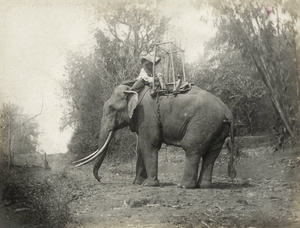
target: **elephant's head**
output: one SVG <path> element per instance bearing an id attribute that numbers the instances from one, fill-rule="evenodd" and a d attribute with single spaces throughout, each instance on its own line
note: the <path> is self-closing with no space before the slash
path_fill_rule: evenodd
<path id="1" fill-rule="evenodd" d="M 130 87 L 125 85 L 121 85 L 116 87 L 111 96 L 105 103 L 103 107 L 103 111 L 101 123 L 100 134 L 98 148 L 95 152 L 88 156 L 73 163 L 79 163 L 75 167 L 81 166 L 90 162 L 96 159 L 93 171 L 95 178 L 100 182 L 100 178 L 98 175 L 98 171 L 106 155 L 107 147 L 110 142 L 115 131 L 121 128 L 128 126 L 132 121 L 134 110 L 138 104 L 138 94 L 135 92 L 130 90 L 129 91 Z"/>

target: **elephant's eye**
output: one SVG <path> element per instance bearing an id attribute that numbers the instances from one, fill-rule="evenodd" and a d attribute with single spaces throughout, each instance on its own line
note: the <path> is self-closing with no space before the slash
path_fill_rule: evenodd
<path id="1" fill-rule="evenodd" d="M 109 107 L 108 108 L 110 112 L 114 112 L 115 111 L 115 107 L 113 105 L 109 105 Z"/>

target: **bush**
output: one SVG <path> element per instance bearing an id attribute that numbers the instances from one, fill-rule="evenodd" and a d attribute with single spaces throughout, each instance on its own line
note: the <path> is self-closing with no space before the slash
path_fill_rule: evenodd
<path id="1" fill-rule="evenodd" d="M 73 221 L 68 205 L 71 202 L 78 197 L 72 193 L 74 188 L 77 188 L 76 183 L 64 173 L 46 175 L 41 180 L 33 178 L 32 169 L 27 168 L 27 169 L 22 168 L 16 172 L 16 168 L 14 168 L 6 182 L 3 196 L 3 200 L 8 201 L 11 207 L 15 208 L 14 212 L 22 211 L 23 213 L 22 218 L 14 218 L 14 216 L 21 216 L 15 213 L 9 216 L 23 224 L 30 225 L 41 225 L 44 227 L 49 227 L 58 228 L 65 227 Z"/>

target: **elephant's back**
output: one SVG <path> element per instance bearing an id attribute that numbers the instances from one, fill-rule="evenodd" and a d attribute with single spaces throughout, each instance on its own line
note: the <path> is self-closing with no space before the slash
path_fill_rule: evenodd
<path id="1" fill-rule="evenodd" d="M 200 114 L 203 112 L 210 112 L 212 116 L 213 115 L 218 115 L 221 117 L 225 116 L 226 119 L 230 120 L 233 118 L 232 113 L 225 103 L 219 98 L 211 93 L 196 86 L 193 86 L 191 90 L 187 93 L 183 94 L 179 94 L 177 102 L 180 107 L 180 104 L 185 104 L 185 106 L 191 106 L 194 111 L 194 115 Z"/>

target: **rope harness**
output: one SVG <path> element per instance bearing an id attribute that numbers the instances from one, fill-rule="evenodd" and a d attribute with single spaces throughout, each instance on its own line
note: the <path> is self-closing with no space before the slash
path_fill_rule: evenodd
<path id="1" fill-rule="evenodd" d="M 162 139 L 163 137 L 163 127 L 161 115 L 160 111 L 160 107 L 161 95 L 160 97 L 157 93 L 156 99 L 157 107 L 157 112 L 158 122 L 160 131 L 160 135 Z"/>
<path id="2" fill-rule="evenodd" d="M 161 136 L 163 133 L 163 127 L 162 120 L 160 112 L 160 105 L 161 97 L 158 93 L 154 95 L 156 95 L 156 97 L 157 111 L 156 109 L 157 114 L 159 127 L 161 130 Z M 151 88 L 147 88 L 145 91 L 140 94 L 139 98 L 138 105 L 140 105 L 145 96 L 150 89 Z"/>
<path id="3" fill-rule="evenodd" d="M 163 129 L 161 116 L 160 111 L 160 101 L 161 99 L 160 98 L 162 97 L 158 96 L 156 97 L 157 109 L 157 114 L 158 118 L 159 126 L 161 130 Z"/>

